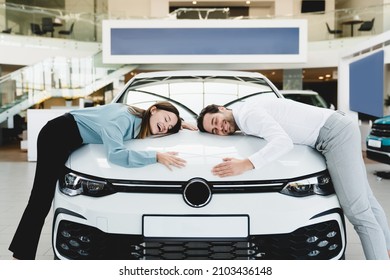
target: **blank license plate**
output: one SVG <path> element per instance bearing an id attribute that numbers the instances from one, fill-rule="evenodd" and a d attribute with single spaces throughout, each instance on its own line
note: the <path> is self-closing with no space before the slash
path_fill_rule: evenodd
<path id="1" fill-rule="evenodd" d="M 244 238 L 248 236 L 249 232 L 249 217 L 244 215 L 240 216 L 159 216 L 145 215 L 143 218 L 143 233 L 145 237 L 164 237 L 187 238 Z"/>
<path id="2" fill-rule="evenodd" d="M 381 141 L 377 140 L 375 140 L 369 139 L 368 142 L 368 146 L 379 148 L 381 148 Z"/>

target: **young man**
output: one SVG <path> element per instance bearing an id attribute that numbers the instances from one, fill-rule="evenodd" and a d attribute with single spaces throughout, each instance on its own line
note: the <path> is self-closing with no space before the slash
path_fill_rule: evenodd
<path id="1" fill-rule="evenodd" d="M 374 196 L 368 182 L 365 167 L 362 156 L 360 130 L 356 123 L 341 112 L 312 106 L 286 99 L 270 99 L 259 102 L 245 103 L 236 109 L 232 110 L 216 105 L 210 105 L 204 108 L 198 117 L 198 127 L 200 131 L 220 135 L 230 135 L 239 130 L 243 133 L 263 138 L 267 141 L 266 146 L 252 155 L 245 159 L 226 158 L 212 169 L 213 174 L 221 177 L 238 175 L 254 168 L 258 169 L 283 155 L 293 148 L 293 144 L 302 144 L 311 146 L 323 154 L 338 198 L 346 216 L 353 225 L 361 240 L 366 259 L 389 259 L 390 251 L 390 233 L 385 213 Z"/>

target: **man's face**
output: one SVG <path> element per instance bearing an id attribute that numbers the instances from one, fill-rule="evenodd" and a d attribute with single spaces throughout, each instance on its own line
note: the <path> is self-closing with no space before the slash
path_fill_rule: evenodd
<path id="1" fill-rule="evenodd" d="M 232 134 L 235 132 L 236 128 L 232 112 L 223 107 L 219 107 L 219 112 L 215 113 L 208 113 L 204 115 L 203 122 L 204 129 L 209 133 L 223 136 Z"/>

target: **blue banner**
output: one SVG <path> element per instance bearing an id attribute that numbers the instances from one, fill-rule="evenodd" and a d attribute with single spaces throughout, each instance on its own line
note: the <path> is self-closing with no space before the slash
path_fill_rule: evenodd
<path id="1" fill-rule="evenodd" d="M 299 55 L 299 27 L 263 27 L 261 28 L 111 28 L 111 55 Z"/>

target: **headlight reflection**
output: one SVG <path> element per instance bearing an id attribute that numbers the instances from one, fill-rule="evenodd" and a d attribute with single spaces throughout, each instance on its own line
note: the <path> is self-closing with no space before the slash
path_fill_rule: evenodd
<path id="1" fill-rule="evenodd" d="M 327 174 L 323 174 L 325 175 L 316 176 L 296 181 L 289 182 L 282 190 L 281 193 L 292 196 L 300 197 L 312 195 L 322 195 L 326 196 L 334 193 L 333 185 L 330 176 Z"/>
<path id="2" fill-rule="evenodd" d="M 112 190 L 109 185 L 108 182 L 104 181 L 95 180 L 83 177 L 73 173 L 68 173 L 64 175 L 63 180 L 60 180 L 60 191 L 65 194 L 69 196 L 75 196 L 83 194 L 89 196 L 101 196 L 111 194 Z"/>

